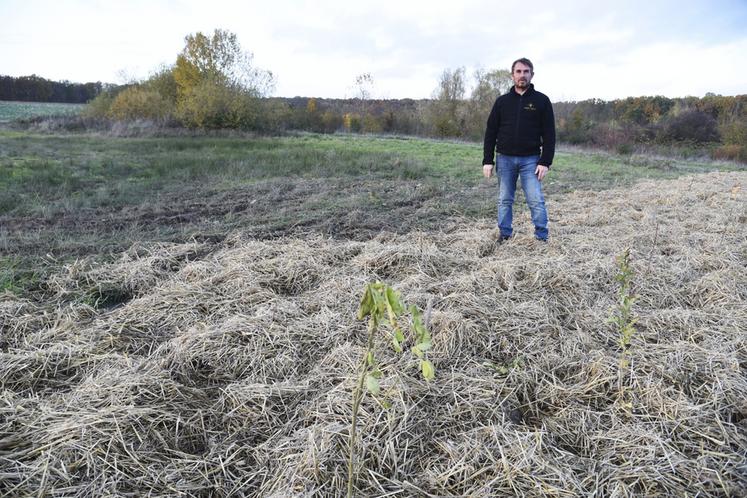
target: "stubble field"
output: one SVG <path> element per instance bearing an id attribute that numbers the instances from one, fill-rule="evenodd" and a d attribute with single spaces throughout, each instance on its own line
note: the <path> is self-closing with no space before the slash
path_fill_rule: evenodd
<path id="1" fill-rule="evenodd" d="M 479 179 L 481 152 L 479 145 L 388 137 L 126 137 L 40 134 L 7 130 L 0 132 L 0 263 L 0 496 L 344 496 L 352 394 L 366 339 L 366 325 L 354 317 L 365 284 L 380 279 L 398 290 L 405 301 L 428 309 L 436 379 L 425 383 L 409 355 L 395 355 L 385 340 L 376 345 L 383 372 L 381 399 L 366 396 L 360 409 L 357 486 L 360 496 L 735 496 L 747 494 L 747 236 L 746 171 L 729 164 L 563 150 L 545 186 L 551 223 L 550 244 L 533 241 L 527 209 L 517 209 L 516 238 L 499 246 L 493 229 L 495 183 Z M 630 248 L 636 322 L 627 369 L 620 370 L 620 335 L 609 319 L 618 306 L 615 256 Z"/>

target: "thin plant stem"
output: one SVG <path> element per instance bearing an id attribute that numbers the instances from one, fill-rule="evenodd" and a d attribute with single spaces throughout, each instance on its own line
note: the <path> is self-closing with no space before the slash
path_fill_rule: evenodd
<path id="1" fill-rule="evenodd" d="M 368 330 L 368 342 L 366 352 L 361 363 L 360 374 L 359 380 L 353 395 L 352 415 L 348 465 L 348 476 L 347 497 L 352 498 L 353 494 L 355 454 L 356 435 L 358 410 L 364 394 L 363 388 L 368 368 L 367 364 L 369 351 L 373 351 L 374 339 L 377 326 L 375 318 L 373 316 L 369 319 Z"/>

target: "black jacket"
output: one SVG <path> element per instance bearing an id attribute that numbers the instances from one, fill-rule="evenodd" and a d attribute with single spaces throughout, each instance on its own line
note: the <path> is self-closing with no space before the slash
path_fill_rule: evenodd
<path id="1" fill-rule="evenodd" d="M 555 144 L 555 132 L 554 115 L 551 102 L 547 96 L 535 90 L 532 83 L 522 96 L 515 92 L 513 87 L 504 95 L 497 98 L 488 118 L 484 141 L 484 153 L 483 164 L 494 164 L 495 150 L 502 154 L 518 156 L 539 155 L 541 150 L 541 155 L 538 164 L 550 167 L 554 156 Z"/>

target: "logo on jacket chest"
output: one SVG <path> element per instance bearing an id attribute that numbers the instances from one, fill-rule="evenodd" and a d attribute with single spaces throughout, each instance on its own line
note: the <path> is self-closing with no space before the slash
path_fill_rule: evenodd
<path id="1" fill-rule="evenodd" d="M 537 108 L 534 104 L 530 102 L 522 109 L 529 111 L 536 111 L 537 109 Z"/>

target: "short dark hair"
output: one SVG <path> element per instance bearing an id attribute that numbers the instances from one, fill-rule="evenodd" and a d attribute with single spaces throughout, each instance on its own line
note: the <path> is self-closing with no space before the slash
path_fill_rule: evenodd
<path id="1" fill-rule="evenodd" d="M 531 72 L 533 73 L 533 65 L 531 61 L 529 59 L 525 58 L 520 58 L 513 62 L 512 66 L 511 67 L 511 73 L 515 72 L 514 71 L 515 66 L 517 63 L 521 63 L 529 67 Z"/>

